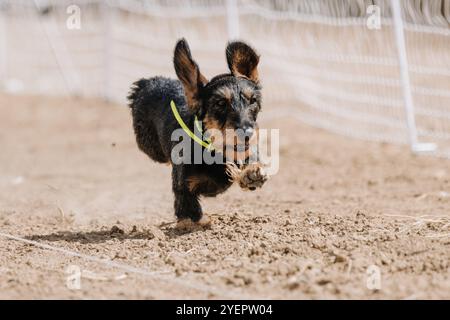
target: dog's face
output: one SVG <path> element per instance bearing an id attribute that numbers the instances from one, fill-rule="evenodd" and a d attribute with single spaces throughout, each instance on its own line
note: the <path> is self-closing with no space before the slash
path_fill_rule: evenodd
<path id="1" fill-rule="evenodd" d="M 202 106 L 204 114 L 204 122 L 206 129 L 224 129 L 241 130 L 245 133 L 249 134 L 255 131 L 257 127 L 256 120 L 261 107 L 261 95 L 260 86 L 256 83 L 244 77 L 237 77 L 233 75 L 220 75 L 211 80 L 204 89 L 205 92 L 203 97 Z"/>
<path id="2" fill-rule="evenodd" d="M 259 57 L 253 49 L 243 42 L 235 42 L 229 43 L 226 49 L 226 56 L 230 73 L 216 76 L 209 81 L 202 75 L 197 64 L 192 58 L 187 42 L 183 39 L 176 44 L 174 59 L 174 64 L 177 75 L 183 85 L 188 105 L 203 121 L 206 130 L 213 133 L 212 140 L 214 141 L 214 132 L 219 132 L 223 139 L 231 131 L 235 132 L 238 139 L 244 142 L 244 150 L 247 150 L 257 130 L 257 116 L 261 108 L 261 89 L 259 82 L 257 66 L 259 62 Z M 219 141 L 220 144 L 225 145 L 224 141 Z M 232 142 L 235 147 L 238 143 Z"/>

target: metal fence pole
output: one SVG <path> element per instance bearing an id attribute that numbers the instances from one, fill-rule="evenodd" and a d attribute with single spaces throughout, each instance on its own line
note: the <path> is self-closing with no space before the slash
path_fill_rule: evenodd
<path id="1" fill-rule="evenodd" d="M 395 34 L 398 54 L 400 73 L 405 109 L 405 110 L 410 146 L 413 152 L 419 152 L 432 151 L 436 149 L 436 145 L 432 143 L 419 143 L 415 118 L 415 114 L 413 101 L 409 76 L 407 55 L 405 41 L 404 30 L 400 0 L 391 0 Z"/>
<path id="2" fill-rule="evenodd" d="M 227 16 L 227 23 L 228 39 L 231 40 L 239 38 L 239 14 L 238 9 L 237 0 L 227 0 L 226 2 Z"/>

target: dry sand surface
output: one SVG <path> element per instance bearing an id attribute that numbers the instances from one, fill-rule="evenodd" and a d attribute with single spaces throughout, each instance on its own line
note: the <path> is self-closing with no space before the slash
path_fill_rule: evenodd
<path id="1" fill-rule="evenodd" d="M 0 100 L 0 298 L 190 298 L 330 298 L 399 299 L 450 298 L 450 173 L 448 160 L 410 155 L 406 147 L 358 141 L 311 128 L 288 118 L 265 119 L 260 126 L 281 129 L 280 170 L 260 191 L 243 192 L 236 186 L 217 198 L 203 200 L 204 209 L 213 217 L 212 229 L 187 233 L 174 230 L 169 167 L 153 163 L 136 148 L 128 109 L 120 106 L 109 105 L 97 100 L 2 96 Z M 66 286 L 69 266 L 78 266 L 82 273 L 80 290 L 73 290 Z M 371 265 L 380 269 L 380 290 L 370 290 L 374 274 Z M 6 238 L 6 234 L 32 240 L 33 244 Z"/>

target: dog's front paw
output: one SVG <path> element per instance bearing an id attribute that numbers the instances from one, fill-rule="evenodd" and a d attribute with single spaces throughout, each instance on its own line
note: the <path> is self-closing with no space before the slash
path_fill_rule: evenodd
<path id="1" fill-rule="evenodd" d="M 262 167 L 258 164 L 253 164 L 255 165 L 250 165 L 243 169 L 240 175 L 239 184 L 242 189 L 254 190 L 257 188 L 261 188 L 264 183 L 268 180 L 268 176 Z"/>

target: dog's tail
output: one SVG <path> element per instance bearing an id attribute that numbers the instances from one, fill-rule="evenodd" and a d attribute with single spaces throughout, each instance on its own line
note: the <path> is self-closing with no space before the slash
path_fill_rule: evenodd
<path id="1" fill-rule="evenodd" d="M 128 102 L 128 106 L 133 109 L 134 105 L 136 104 L 139 99 L 140 93 L 148 84 L 148 80 L 143 78 L 132 84 L 131 89 L 128 96 L 127 95 Z"/>

